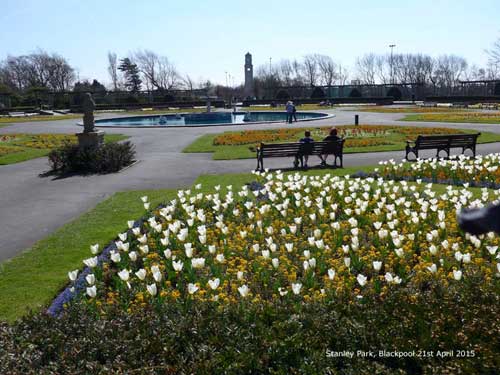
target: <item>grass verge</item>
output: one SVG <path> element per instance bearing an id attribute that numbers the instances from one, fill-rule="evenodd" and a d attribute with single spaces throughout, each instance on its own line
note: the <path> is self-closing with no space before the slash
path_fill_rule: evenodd
<path id="1" fill-rule="evenodd" d="M 0 126 L 5 126 L 9 124 L 16 123 L 32 122 L 49 121 L 53 121 L 73 119 L 81 119 L 83 115 L 79 114 L 73 114 L 69 115 L 43 115 L 37 116 L 15 117 L 0 117 Z"/>

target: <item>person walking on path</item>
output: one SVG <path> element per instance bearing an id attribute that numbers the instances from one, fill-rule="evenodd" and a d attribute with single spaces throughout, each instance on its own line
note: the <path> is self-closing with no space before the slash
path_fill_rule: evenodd
<path id="1" fill-rule="evenodd" d="M 290 101 L 289 100 L 286 104 L 287 124 L 288 123 L 292 124 L 293 112 L 294 107 L 292 102 Z"/>
<path id="2" fill-rule="evenodd" d="M 297 110 L 295 105 L 292 101 L 293 111 L 292 111 L 294 122 L 297 122 L 297 115 L 296 117 Z"/>

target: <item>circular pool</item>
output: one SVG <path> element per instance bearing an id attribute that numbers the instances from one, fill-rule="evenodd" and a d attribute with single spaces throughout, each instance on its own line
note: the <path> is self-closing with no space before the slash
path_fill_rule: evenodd
<path id="1" fill-rule="evenodd" d="M 180 127 L 203 126 L 213 126 L 276 122 L 285 122 L 287 116 L 286 112 L 213 112 L 209 113 L 188 113 L 157 115 L 151 115 L 123 117 L 95 120 L 95 127 Z M 313 112 L 296 112 L 297 121 L 308 121 L 329 118 L 335 116 L 330 114 Z"/>

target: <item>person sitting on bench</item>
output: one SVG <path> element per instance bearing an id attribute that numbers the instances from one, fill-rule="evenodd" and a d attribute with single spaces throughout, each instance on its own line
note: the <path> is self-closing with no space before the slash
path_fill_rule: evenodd
<path id="1" fill-rule="evenodd" d="M 304 145 L 308 144 L 312 145 L 308 147 L 306 146 L 300 148 L 303 149 L 295 158 L 300 159 L 301 167 L 306 168 L 309 166 L 307 165 L 308 161 L 309 155 L 307 151 L 312 151 L 312 147 L 311 147 L 314 142 L 313 138 L 311 138 L 311 132 L 307 129 L 304 134 L 304 138 L 301 138 L 298 142 Z M 307 148 L 308 150 L 305 149 Z"/>
<path id="2" fill-rule="evenodd" d="M 330 131 L 328 136 L 323 139 L 323 141 L 334 142 L 336 142 L 340 140 L 340 137 L 338 137 L 338 132 L 336 128 L 332 128 Z M 321 160 L 321 166 L 326 166 L 326 160 L 328 156 L 328 154 L 324 154 L 319 156 Z"/>

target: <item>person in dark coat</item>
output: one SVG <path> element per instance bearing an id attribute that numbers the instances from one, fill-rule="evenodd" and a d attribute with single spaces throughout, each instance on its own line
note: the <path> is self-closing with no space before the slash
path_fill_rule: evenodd
<path id="1" fill-rule="evenodd" d="M 336 142 L 340 140 L 340 137 L 338 137 L 338 132 L 336 128 L 332 128 L 330 131 L 328 136 L 323 139 L 323 141 L 334 142 Z M 324 155 L 320 155 L 321 163 L 322 166 L 326 166 L 326 162 L 328 155 L 329 154 L 322 154 Z"/>

